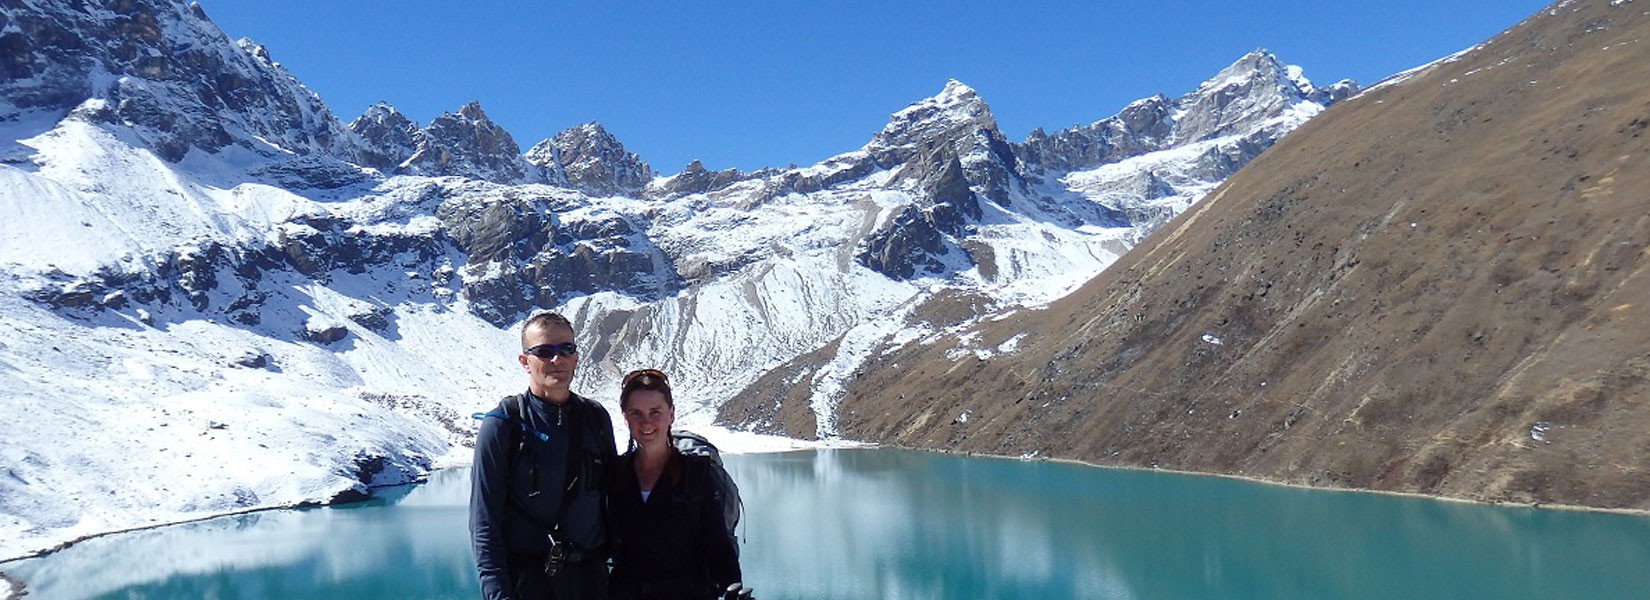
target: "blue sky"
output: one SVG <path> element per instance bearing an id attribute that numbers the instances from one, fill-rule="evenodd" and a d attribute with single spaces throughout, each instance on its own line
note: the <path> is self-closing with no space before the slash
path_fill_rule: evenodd
<path id="1" fill-rule="evenodd" d="M 1348 77 L 1364 85 L 1482 42 L 1547 5 L 1544 0 L 1396 0 L 1377 2 L 1283 0 L 1024 2 L 950 1 L 586 2 L 551 0 L 198 0 L 229 37 L 255 39 L 347 123 L 374 102 L 387 101 L 421 125 L 474 99 L 523 149 L 568 127 L 596 120 L 662 174 L 674 173 L 696 158 L 712 169 L 804 165 L 863 146 L 894 111 L 939 92 L 949 78 L 977 89 L 1012 142 L 1036 128 L 1056 130 L 1109 117 L 1133 100 L 1159 93 L 1180 96 L 1254 48 L 1265 48 L 1321 86 Z"/>

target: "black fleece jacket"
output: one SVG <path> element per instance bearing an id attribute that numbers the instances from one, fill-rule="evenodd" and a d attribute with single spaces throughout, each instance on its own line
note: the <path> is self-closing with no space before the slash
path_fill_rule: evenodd
<path id="1" fill-rule="evenodd" d="M 633 451 L 620 457 L 616 468 L 609 502 L 616 545 L 611 582 L 614 599 L 686 599 L 717 598 L 716 591 L 742 580 L 735 539 L 727 528 L 723 503 L 729 501 L 720 479 L 711 469 L 719 468 L 706 457 L 685 455 L 673 448 L 671 457 L 647 501 L 643 502 L 635 472 Z"/>

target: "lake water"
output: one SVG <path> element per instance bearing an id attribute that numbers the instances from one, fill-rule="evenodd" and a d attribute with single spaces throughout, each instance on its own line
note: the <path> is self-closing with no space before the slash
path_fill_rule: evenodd
<path id="1" fill-rule="evenodd" d="M 882 449 L 854 449 L 726 456 L 747 505 L 741 531 L 744 572 L 762 600 L 897 599 L 1453 598 L 1541 599 L 1650 598 L 1650 517 L 1485 506 L 1368 494 L 1303 490 L 1214 478 Z M 467 470 L 437 472 L 426 485 L 392 491 L 380 499 L 346 507 L 257 513 L 94 539 L 46 557 L 0 565 L 30 587 L 30 599 L 479 598 L 466 531 Z"/>

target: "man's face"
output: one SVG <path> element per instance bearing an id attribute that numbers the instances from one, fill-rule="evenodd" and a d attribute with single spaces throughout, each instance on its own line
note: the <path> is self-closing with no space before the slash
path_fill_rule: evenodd
<path id="1" fill-rule="evenodd" d="M 553 355 L 547 358 L 522 352 L 517 359 L 530 377 L 529 390 L 538 397 L 559 402 L 566 399 L 571 381 L 575 374 L 578 358 L 576 354 L 569 356 Z M 531 327 L 523 333 L 523 349 L 549 344 L 564 344 L 573 342 L 573 333 L 570 328 L 555 324 Z"/>

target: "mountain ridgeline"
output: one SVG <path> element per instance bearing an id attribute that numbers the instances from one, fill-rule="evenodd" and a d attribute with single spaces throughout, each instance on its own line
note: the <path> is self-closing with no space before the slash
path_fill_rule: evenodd
<path id="1" fill-rule="evenodd" d="M 181 181 L 221 187 L 269 185 L 309 200 L 297 214 L 268 223 L 215 223 L 189 224 L 173 238 L 137 240 L 142 264 L 55 271 L 21 285 L 27 297 L 66 314 L 143 310 L 146 319 L 201 319 L 254 328 L 280 307 L 262 281 L 269 272 L 293 273 L 326 286 L 337 274 L 412 273 L 417 284 L 392 284 L 381 298 L 461 308 L 503 328 L 539 308 L 563 307 L 615 339 L 599 348 L 628 352 L 624 335 L 694 337 L 704 322 L 673 312 L 742 287 L 740 317 L 768 330 L 735 342 L 726 353 L 757 357 L 732 365 L 674 360 L 675 345 L 642 355 L 720 382 L 705 398 L 714 405 L 754 379 L 710 377 L 720 365 L 747 368 L 821 349 L 856 325 L 887 317 L 931 284 L 1006 299 L 992 308 L 1047 301 L 1097 272 L 1137 240 L 1323 107 L 1356 91 L 1349 81 L 1321 90 L 1262 50 L 1248 54 L 1185 97 L 1150 97 L 1096 123 L 1008 142 L 977 92 L 953 80 L 936 96 L 900 111 L 862 148 L 805 168 L 709 171 L 696 162 L 664 178 L 596 123 L 571 128 L 525 151 L 474 102 L 421 127 L 387 104 L 374 105 L 345 127 L 258 44 L 227 40 L 195 4 L 131 1 L 107 5 L 43 2 L 7 9 L 5 101 L 19 120 L 39 124 L 18 139 L 75 123 L 115 133 L 115 141 L 152 150 Z M 397 305 L 383 299 L 338 318 L 381 330 L 394 320 Z M 801 296 L 808 308 L 791 323 L 775 323 L 760 296 Z M 785 290 L 793 273 L 825 269 L 820 289 Z M 25 168 L 50 159 L 19 144 L 4 159 Z M 193 189 L 178 194 L 196 203 L 215 204 Z"/>
<path id="2" fill-rule="evenodd" d="M 1228 474 L 1294 484 L 1434 494 L 1485 501 L 1650 510 L 1650 142 L 1650 13 L 1636 2 L 1560 2 L 1478 48 L 1380 84 L 1330 109 L 1274 146 L 1081 289 L 1048 307 L 978 324 L 940 339 L 889 346 L 849 383 L 834 419 L 844 436 L 947 450 L 1076 459 L 1099 464 Z"/>

